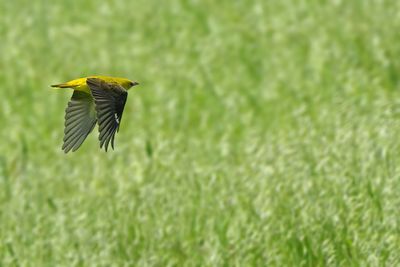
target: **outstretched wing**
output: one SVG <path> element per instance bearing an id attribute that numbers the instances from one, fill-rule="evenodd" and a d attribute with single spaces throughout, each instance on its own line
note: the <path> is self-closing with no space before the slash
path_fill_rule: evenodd
<path id="1" fill-rule="evenodd" d="M 123 112 L 127 97 L 127 91 L 121 86 L 119 84 L 109 83 L 97 78 L 89 78 L 86 82 L 90 89 L 94 99 L 99 127 L 99 134 L 100 148 L 104 147 L 106 152 L 109 144 L 111 140 L 111 146 L 114 150 L 114 137 L 119 128 Z"/>
<path id="2" fill-rule="evenodd" d="M 86 138 L 88 134 L 92 131 L 96 123 L 97 119 L 96 117 L 93 99 L 91 95 L 87 93 L 75 90 L 69 102 L 65 112 L 65 124 L 63 144 L 62 148 L 66 154 L 72 149 L 72 151 L 76 151 L 81 145 Z"/>

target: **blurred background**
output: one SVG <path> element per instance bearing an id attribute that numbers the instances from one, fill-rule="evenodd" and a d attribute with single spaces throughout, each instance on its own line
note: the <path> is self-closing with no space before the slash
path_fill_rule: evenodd
<path id="1" fill-rule="evenodd" d="M 400 2 L 380 0 L 330 1 L 309 0 L 293 1 L 232 0 L 112 1 L 33 1 L 0 1 L 0 251 L 0 266 L 344 266 L 394 266 L 400 263 L 399 213 L 400 197 L 399 167 L 400 79 Z M 126 77 L 141 82 L 129 94 L 120 130 L 116 138 L 116 150 L 106 153 L 99 149 L 96 128 L 77 152 L 65 155 L 61 150 L 64 122 L 64 111 L 72 92 L 68 90 L 53 90 L 48 85 L 94 74 Z"/>

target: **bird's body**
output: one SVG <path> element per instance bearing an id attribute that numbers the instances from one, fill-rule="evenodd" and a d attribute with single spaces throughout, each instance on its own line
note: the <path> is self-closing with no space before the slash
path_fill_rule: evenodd
<path id="1" fill-rule="evenodd" d="M 87 77 L 75 79 L 65 83 L 53 85 L 51 87 L 64 88 L 72 88 L 74 92 L 70 100 L 66 109 L 65 116 L 64 143 L 62 148 L 65 153 L 77 150 L 86 138 L 88 134 L 92 131 L 97 122 L 99 126 L 99 135 L 100 147 L 104 146 L 106 151 L 111 140 L 111 147 L 114 148 L 114 138 L 115 134 L 119 129 L 123 111 L 127 97 L 127 90 L 139 83 L 123 78 L 104 76 L 90 76 Z"/>
<path id="2" fill-rule="evenodd" d="M 125 78 L 106 76 L 96 75 L 92 75 L 94 76 L 82 77 L 84 78 L 79 78 L 60 84 L 52 85 L 52 87 L 63 88 L 71 88 L 75 90 L 81 91 L 86 93 L 90 93 L 90 90 L 86 82 L 89 78 L 96 79 L 100 79 L 108 83 L 113 83 L 121 85 L 125 90 L 128 90 L 133 86 L 131 81 Z"/>

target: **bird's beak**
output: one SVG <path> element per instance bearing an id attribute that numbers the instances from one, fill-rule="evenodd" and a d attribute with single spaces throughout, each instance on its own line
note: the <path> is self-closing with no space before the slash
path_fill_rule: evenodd
<path id="1" fill-rule="evenodd" d="M 139 83 L 137 82 L 133 82 L 132 85 L 133 86 L 139 85 Z"/>

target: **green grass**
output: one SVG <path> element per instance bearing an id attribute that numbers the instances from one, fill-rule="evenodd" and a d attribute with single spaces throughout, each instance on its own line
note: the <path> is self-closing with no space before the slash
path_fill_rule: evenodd
<path id="1" fill-rule="evenodd" d="M 0 266 L 396 266 L 400 264 L 400 92 L 400 2 L 380 0 L 329 1 L 311 0 L 184 1 L 33 1 L 0 1 L 0 250 Z M 96 130 L 77 152 L 65 155 L 62 151 L 64 109 L 71 95 L 71 91 L 50 89 L 48 85 L 91 74 L 104 74 L 127 77 L 139 81 L 141 85 L 130 91 L 115 150 L 107 153 L 99 150 Z"/>

